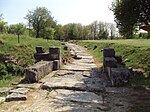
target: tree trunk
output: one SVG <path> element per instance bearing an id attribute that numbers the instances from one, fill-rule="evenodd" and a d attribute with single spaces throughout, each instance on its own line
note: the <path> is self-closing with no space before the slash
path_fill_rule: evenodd
<path id="1" fill-rule="evenodd" d="M 18 43 L 20 43 L 19 33 L 18 36 Z"/>

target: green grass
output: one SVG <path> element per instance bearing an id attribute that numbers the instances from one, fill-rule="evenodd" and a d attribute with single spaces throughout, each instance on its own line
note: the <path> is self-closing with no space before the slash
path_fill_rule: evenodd
<path id="1" fill-rule="evenodd" d="M 88 42 L 101 43 L 113 43 L 117 44 L 126 45 L 138 47 L 149 47 L 150 49 L 150 39 L 126 39 L 122 40 L 84 40 L 84 42 Z"/>
<path id="2" fill-rule="evenodd" d="M 138 40 L 132 39 L 134 40 L 128 39 L 130 40 L 91 40 L 77 41 L 77 45 L 78 44 L 82 46 L 87 47 L 87 48 L 91 54 L 95 57 L 98 62 L 102 63 L 103 57 L 103 53 L 102 55 L 101 49 L 109 47 L 114 48 L 116 52 L 116 55 L 122 56 L 123 60 L 127 60 L 126 61 L 125 63 L 127 67 L 131 67 L 136 69 L 140 69 L 139 68 L 145 71 L 144 75 L 148 77 L 148 78 L 143 77 L 139 79 L 133 79 L 134 84 L 137 80 L 137 83 L 145 85 L 147 83 L 149 86 L 150 84 L 150 40 L 144 39 L 136 39 Z M 96 46 L 98 47 L 95 49 L 93 49 L 95 45 Z"/>
<path id="3" fill-rule="evenodd" d="M 59 41 L 52 40 L 48 40 L 48 41 L 44 39 L 40 38 L 37 39 L 26 36 L 20 36 L 20 43 L 18 43 L 16 35 L 4 34 L 0 34 L 0 64 L 1 64 L 5 65 L 7 69 L 6 72 L 8 72 L 8 74 L 12 74 L 12 76 L 20 76 L 20 74 L 22 74 L 24 68 L 33 64 L 34 64 L 35 60 L 34 59 L 35 47 L 38 46 L 43 46 L 45 49 L 47 53 L 49 48 L 51 46 L 58 46 L 62 48 L 64 48 L 63 47 Z M 10 77 L 6 78 L 5 74 L 4 76 L 0 78 L 0 85 L 3 86 L 9 85 L 9 83 L 11 78 Z M 4 62 L 9 58 L 13 59 L 12 60 L 11 62 Z M 3 71 L 5 71 L 5 67 L 3 67 Z M 16 78 L 14 77 L 11 79 L 13 80 Z M 0 76 L 2 75 L 1 73 Z M 63 51 L 63 49 L 61 50 Z M 65 52 L 61 52 L 63 53 Z"/>

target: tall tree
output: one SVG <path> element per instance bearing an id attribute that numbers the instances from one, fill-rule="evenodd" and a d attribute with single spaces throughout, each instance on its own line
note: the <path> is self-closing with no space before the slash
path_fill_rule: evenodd
<path id="1" fill-rule="evenodd" d="M 54 22 L 52 15 L 51 17 L 51 13 L 47 8 L 43 7 L 36 7 L 36 9 L 28 12 L 28 13 L 25 18 L 26 19 L 28 20 L 30 27 L 32 26 L 36 33 L 36 38 L 40 37 L 42 34 L 43 36 L 42 31 L 43 29 L 47 27 L 54 27 L 56 24 L 55 20 Z"/>
<path id="2" fill-rule="evenodd" d="M 117 26 L 121 35 L 126 36 L 127 38 L 133 35 L 134 32 L 137 27 L 138 26 L 142 24 L 148 25 L 149 23 L 150 25 L 150 0 L 117 0 L 112 4 L 112 8 L 111 9 L 114 13 L 115 17 L 115 21 L 117 24 Z"/>

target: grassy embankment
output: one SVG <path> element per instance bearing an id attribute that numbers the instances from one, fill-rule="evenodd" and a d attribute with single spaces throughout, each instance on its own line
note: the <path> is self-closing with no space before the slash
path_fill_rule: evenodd
<path id="1" fill-rule="evenodd" d="M 122 56 L 124 61 L 125 59 L 126 61 L 125 63 L 127 67 L 131 67 L 136 69 L 140 69 L 144 71 L 144 75 L 142 76 L 135 77 L 131 79 L 131 85 L 146 85 L 150 86 L 150 40 L 142 39 L 138 39 L 140 40 L 92 40 L 78 41 L 78 44 L 88 48 L 89 52 L 95 57 L 98 62 L 102 62 L 103 55 L 102 54 L 101 49 L 108 47 L 111 47 L 115 49 L 116 53 L 116 55 Z M 97 46 L 96 50 L 95 48 L 94 50 L 94 46 Z"/>
<path id="2" fill-rule="evenodd" d="M 51 46 L 57 46 L 62 47 L 62 46 L 59 41 L 51 40 L 47 40 L 49 41 L 40 38 L 38 39 L 33 38 L 29 37 L 21 36 L 20 38 L 20 42 L 18 45 L 17 40 L 17 36 L 15 35 L 4 34 L 0 34 L 0 87 L 4 86 L 8 86 L 12 83 L 14 82 L 18 82 L 23 76 L 23 68 L 27 67 L 28 66 L 33 64 L 34 63 L 34 59 L 35 47 L 38 46 L 43 46 L 45 49 L 47 53 L 49 48 Z"/>

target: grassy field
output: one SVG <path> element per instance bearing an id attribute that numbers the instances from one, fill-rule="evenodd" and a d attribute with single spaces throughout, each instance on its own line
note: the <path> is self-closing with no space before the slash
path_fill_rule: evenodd
<path id="1" fill-rule="evenodd" d="M 128 40 L 89 40 L 77 41 L 77 44 L 81 45 L 87 48 L 91 54 L 95 57 L 98 62 L 102 63 L 103 57 L 103 53 L 102 55 L 101 49 L 109 47 L 114 48 L 116 52 L 116 55 L 122 56 L 123 60 L 127 60 L 126 61 L 125 63 L 127 67 L 131 67 L 135 69 L 140 69 L 144 71 L 144 76 L 147 76 L 145 77 L 144 77 L 143 81 L 140 82 L 141 77 L 134 79 L 133 78 L 133 82 L 137 83 L 136 82 L 136 81 L 140 83 L 141 84 L 146 84 L 150 85 L 150 40 L 143 39 L 135 40 L 130 39 Z M 95 50 L 94 47 L 97 46 L 97 47 Z M 145 79 L 146 81 L 146 82 L 144 81 Z"/>
<path id="2" fill-rule="evenodd" d="M 38 46 L 43 46 L 45 49 L 47 53 L 49 48 L 51 46 L 56 46 L 63 47 L 59 41 L 51 40 L 37 39 L 29 37 L 23 36 L 20 37 L 20 43 L 18 44 L 17 40 L 17 36 L 15 35 L 4 34 L 0 34 L 0 86 L 7 86 L 11 83 L 15 81 L 16 82 L 22 78 L 21 75 L 22 77 L 23 68 L 24 68 L 33 64 L 34 63 L 34 59 L 35 47 Z"/>

